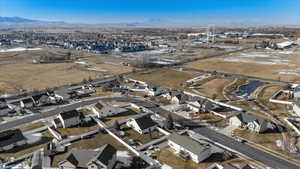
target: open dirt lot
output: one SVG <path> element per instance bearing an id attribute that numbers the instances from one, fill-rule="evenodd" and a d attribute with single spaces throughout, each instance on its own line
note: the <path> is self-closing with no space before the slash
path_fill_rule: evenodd
<path id="1" fill-rule="evenodd" d="M 276 51 L 263 49 L 252 49 L 247 51 L 223 56 L 219 58 L 213 58 L 189 63 L 184 66 L 195 68 L 202 69 L 210 71 L 216 71 L 241 74 L 274 79 L 280 79 L 286 81 L 296 82 L 300 82 L 300 69 L 299 71 L 300 61 L 299 57 L 300 55 L 300 49 L 293 49 L 281 51 L 279 50 Z"/>
<path id="2" fill-rule="evenodd" d="M 216 78 L 211 80 L 207 82 L 206 82 L 200 86 L 197 86 L 197 91 L 198 89 L 201 93 L 205 93 L 208 97 L 212 98 L 213 95 L 217 96 L 214 98 L 219 99 L 225 99 L 223 95 L 223 89 L 228 85 L 233 82 L 233 79 L 227 78 Z"/>
<path id="3" fill-rule="evenodd" d="M 185 82 L 190 79 L 195 78 L 197 75 L 197 73 L 188 72 L 184 71 L 179 71 L 171 69 L 159 69 L 152 72 L 148 73 L 146 73 L 136 74 L 129 77 L 131 78 L 139 80 L 152 84 L 154 84 L 167 87 L 176 88 L 180 88 L 182 89 Z"/>
<path id="4" fill-rule="evenodd" d="M 280 91 L 283 87 L 278 85 L 271 85 L 264 87 L 260 92 L 257 100 L 272 111 L 275 115 L 284 116 L 289 116 L 288 111 L 287 105 L 282 104 L 278 104 L 269 102 L 269 100 L 276 92 Z"/>
<path id="5" fill-rule="evenodd" d="M 96 56 L 84 55 L 76 56 L 80 54 L 74 53 L 77 58 L 85 58 L 88 65 L 93 66 L 93 67 L 106 70 L 105 72 L 101 72 L 91 71 L 85 70 L 84 66 L 72 62 L 62 63 L 36 64 L 32 64 L 32 59 L 36 57 L 41 56 L 56 55 L 57 52 L 53 53 L 49 52 L 50 49 L 45 50 L 37 51 L 11 52 L 13 53 L 0 53 L 0 93 L 11 93 L 16 92 L 20 89 L 42 89 L 56 86 L 78 82 L 82 81 L 84 79 L 100 77 L 106 75 L 112 75 L 130 71 L 133 69 L 130 67 L 114 65 L 101 63 L 102 64 L 96 64 L 94 58 L 98 57 L 101 58 L 100 54 Z"/>

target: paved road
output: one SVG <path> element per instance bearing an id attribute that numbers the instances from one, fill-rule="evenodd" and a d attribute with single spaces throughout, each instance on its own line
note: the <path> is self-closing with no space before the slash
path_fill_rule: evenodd
<path id="1" fill-rule="evenodd" d="M 293 82 L 289 82 L 277 80 L 273 79 L 257 77 L 253 76 L 250 76 L 238 74 L 231 73 L 219 72 L 208 71 L 200 69 L 191 68 L 187 68 L 181 67 L 179 68 L 177 68 L 185 71 L 190 71 L 200 73 L 209 73 L 223 76 L 228 77 L 236 78 L 241 79 L 248 79 L 259 80 L 269 82 L 281 83 L 286 84 L 292 83 Z"/>
<path id="2" fill-rule="evenodd" d="M 274 169 L 300 169 L 300 166 L 298 166 L 285 160 L 272 155 L 261 150 L 246 144 L 242 143 L 239 142 L 232 138 L 217 132 L 213 130 L 206 127 L 198 127 L 200 128 L 193 129 L 193 131 L 210 139 L 211 140 L 236 151 L 252 159 L 260 162 Z M 192 121 L 184 118 L 175 114 L 171 114 L 180 122 L 185 122 L 183 123 L 188 124 L 191 126 L 195 126 L 199 125 Z M 159 107 L 152 107 L 154 108 L 149 108 L 149 109 L 159 113 L 160 114 L 165 116 L 166 117 L 169 113 L 169 112 Z"/>
<path id="3" fill-rule="evenodd" d="M 277 169 L 299 169 L 300 167 L 291 163 L 287 161 L 276 157 L 270 154 L 243 143 L 241 143 L 233 139 L 222 134 L 218 133 L 211 129 L 202 127 L 203 128 L 199 128 L 192 130 L 210 139 L 215 142 L 219 143 L 236 151 L 240 152 L 240 153 L 264 164 L 272 168 Z"/>

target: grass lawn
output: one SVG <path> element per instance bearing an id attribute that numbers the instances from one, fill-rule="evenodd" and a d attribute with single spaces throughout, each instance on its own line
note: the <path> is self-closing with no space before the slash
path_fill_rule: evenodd
<path id="1" fill-rule="evenodd" d="M 282 152 L 282 149 L 276 145 L 276 140 L 281 140 L 283 139 L 281 134 L 279 133 L 267 133 L 261 134 L 249 131 L 250 130 L 247 130 L 237 129 L 233 131 L 234 135 L 245 139 L 255 143 L 261 145 L 274 151 L 281 152 Z"/>
<path id="2" fill-rule="evenodd" d="M 90 126 L 83 127 L 79 127 L 67 128 L 59 128 L 57 129 L 63 137 L 64 136 L 73 136 L 80 135 L 82 134 L 96 129 L 100 127 L 96 124 L 97 123 L 91 122 L 92 123 L 88 125 Z"/>
<path id="3" fill-rule="evenodd" d="M 225 78 L 221 77 L 222 78 L 215 78 L 211 80 L 206 82 L 200 86 L 197 87 L 199 87 L 198 90 L 203 93 L 206 93 L 211 99 L 214 94 L 216 97 L 216 99 L 225 99 L 223 95 L 223 89 L 228 85 L 233 82 L 233 79 L 229 78 Z"/>
<path id="4" fill-rule="evenodd" d="M 114 93 L 106 91 L 104 91 L 100 88 L 96 88 L 96 92 L 91 94 L 92 97 L 103 96 L 108 96 Z"/>
<path id="5" fill-rule="evenodd" d="M 87 109 L 82 109 L 78 111 L 81 113 L 82 113 L 82 115 L 86 116 L 87 115 L 91 115 L 95 114 L 91 111 Z"/>
<path id="6" fill-rule="evenodd" d="M 125 132 L 126 134 L 125 139 L 132 139 L 137 141 L 143 144 L 145 144 L 153 140 L 160 138 L 164 136 L 163 134 L 157 131 L 153 132 L 152 132 L 151 136 L 148 132 L 148 134 L 140 134 L 134 130 L 129 128 L 125 128 Z"/>
<path id="7" fill-rule="evenodd" d="M 271 86 L 267 86 L 262 89 L 258 96 L 258 101 L 265 106 L 269 108 L 272 112 L 276 113 L 276 115 L 287 116 L 288 116 L 288 110 L 286 105 L 282 104 L 278 104 L 269 102 L 269 100 L 276 92 L 280 91 L 283 87 L 278 85 L 273 85 Z"/>
<path id="8" fill-rule="evenodd" d="M 175 88 L 179 89 L 183 89 L 185 87 L 183 87 L 186 81 L 196 77 L 197 75 L 197 73 L 190 72 L 184 71 L 179 71 L 171 69 L 159 69 L 149 73 L 143 73 L 131 75 L 130 78 L 143 81 L 152 84 L 154 84 L 167 87 Z"/>
<path id="9" fill-rule="evenodd" d="M 36 129 L 42 127 L 44 127 L 44 122 L 38 122 L 30 124 L 29 124 L 21 128 L 20 128 L 22 132 L 24 132 Z"/>
<path id="10" fill-rule="evenodd" d="M 220 121 L 224 119 L 211 113 L 199 113 L 201 114 L 197 114 L 195 117 L 195 119 L 197 119 L 205 121 L 208 123 L 215 123 Z"/>
<path id="11" fill-rule="evenodd" d="M 118 120 L 118 121 L 123 120 L 129 119 L 130 118 L 136 115 L 137 115 L 137 113 L 133 111 L 128 111 L 128 113 L 124 113 L 116 115 L 117 116 L 107 117 L 106 117 L 101 120 L 107 124 L 107 125 L 111 125 L 115 123 L 114 122 Z"/>
<path id="12" fill-rule="evenodd" d="M 0 153 L 0 158 L 7 159 L 14 157 L 15 158 L 20 157 L 27 154 L 35 151 L 46 146 L 47 144 L 51 142 L 52 138 L 53 137 L 49 137 L 43 136 L 40 141 L 36 142 L 38 143 L 27 145 L 29 144 L 22 146 L 13 148 L 13 149 L 9 151 L 4 153 Z"/>
<path id="13" fill-rule="evenodd" d="M 75 136 L 80 135 L 87 132 L 94 130 L 95 130 L 100 127 L 96 124 L 97 123 L 91 122 L 91 124 L 85 127 L 80 127 L 64 128 L 57 128 L 56 130 L 63 136 Z M 45 136 L 49 137 L 53 137 L 51 133 L 47 130 L 42 133 Z"/>

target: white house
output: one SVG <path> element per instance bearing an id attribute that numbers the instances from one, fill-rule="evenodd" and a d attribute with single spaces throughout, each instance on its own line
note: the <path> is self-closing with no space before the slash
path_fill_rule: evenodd
<path id="1" fill-rule="evenodd" d="M 259 133 L 263 133 L 270 130 L 270 131 L 273 130 L 277 129 L 276 124 L 263 118 L 257 117 L 248 113 L 241 112 L 235 116 L 230 117 L 229 119 L 230 125 L 234 125 L 240 127 L 244 127 L 252 131 Z"/>
<path id="2" fill-rule="evenodd" d="M 212 147 L 208 144 L 202 144 L 193 139 L 188 136 L 178 135 L 180 134 L 174 133 L 169 137 L 168 144 L 173 151 L 177 154 L 185 158 L 191 159 L 192 160 L 197 163 L 199 163 L 210 157 L 212 153 L 211 148 Z"/>
<path id="3" fill-rule="evenodd" d="M 170 103 L 175 104 L 181 104 L 185 103 L 189 101 L 189 96 L 185 94 L 182 92 L 176 90 L 172 90 L 174 91 L 169 92 L 170 98 Z"/>
<path id="4" fill-rule="evenodd" d="M 79 125 L 81 121 L 80 117 L 80 113 L 76 110 L 71 110 L 69 111 L 60 113 L 57 117 L 59 119 L 60 123 L 63 128 L 66 128 L 74 126 Z M 54 126 L 58 127 L 59 125 L 57 124 L 58 120 L 54 120 L 53 123 L 55 123 Z"/>
<path id="5" fill-rule="evenodd" d="M 99 103 L 94 104 L 91 109 L 93 113 L 97 115 L 98 118 L 108 117 L 117 115 L 119 114 L 128 112 L 128 110 L 124 108 L 116 107 L 118 106 L 106 105 L 102 105 L 104 104 L 97 102 Z"/>
<path id="6" fill-rule="evenodd" d="M 133 129 L 141 134 L 150 133 L 148 132 L 155 130 L 158 124 L 153 121 L 150 116 L 150 114 L 145 114 L 145 115 L 137 117 L 138 118 L 132 118 L 128 121 L 126 122 L 127 126 L 133 128 Z"/>
<path id="7" fill-rule="evenodd" d="M 26 139 L 22 133 L 20 129 L 17 129 L 13 130 L 8 130 L 0 133 L 0 152 L 7 151 L 13 149 L 14 147 L 21 146 L 27 143 Z"/>
<path id="8" fill-rule="evenodd" d="M 35 102 L 32 97 L 28 97 L 26 98 L 25 98 L 21 100 L 20 101 L 20 107 L 23 108 L 30 108 L 34 106 L 35 104 Z"/>

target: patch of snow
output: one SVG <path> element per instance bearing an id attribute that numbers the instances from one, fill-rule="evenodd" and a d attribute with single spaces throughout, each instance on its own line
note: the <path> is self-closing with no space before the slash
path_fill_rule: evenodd
<path id="1" fill-rule="evenodd" d="M 293 51 L 281 51 L 277 53 L 284 54 L 293 54 Z"/>
<path id="2" fill-rule="evenodd" d="M 276 140 L 276 143 L 277 147 L 282 147 L 283 145 L 282 140 Z"/>
<path id="3" fill-rule="evenodd" d="M 292 65 L 288 63 L 288 60 L 274 59 L 269 60 L 271 61 L 257 61 L 248 59 L 236 58 L 225 58 L 224 61 L 227 62 L 234 62 L 249 63 L 263 64 L 272 65 L 287 65 L 291 66 Z"/>
<path id="4" fill-rule="evenodd" d="M 73 63 L 79 64 L 86 65 L 87 63 L 83 61 L 77 61 Z"/>
<path id="5" fill-rule="evenodd" d="M 85 68 L 90 71 L 103 72 L 107 72 L 107 70 L 93 67 L 91 68 Z"/>
<path id="6" fill-rule="evenodd" d="M 128 152 L 129 151 L 117 151 L 117 157 L 125 157 L 130 158 L 131 157 Z"/>
<path id="7" fill-rule="evenodd" d="M 16 52 L 25 51 L 29 51 L 42 50 L 42 48 L 27 48 L 20 47 L 16 48 L 6 49 L 1 49 L 0 52 Z"/>
<path id="8" fill-rule="evenodd" d="M 300 75 L 300 71 L 294 70 L 281 70 L 280 69 L 279 74 L 288 75 Z"/>
<path id="9" fill-rule="evenodd" d="M 161 169 L 172 169 L 172 167 L 166 164 L 163 164 L 161 167 Z"/>
<path id="10" fill-rule="evenodd" d="M 255 53 L 243 53 L 239 56 L 242 58 L 270 58 L 273 56 L 267 55 L 269 54 Z"/>
<path id="11" fill-rule="evenodd" d="M 23 161 L 25 162 L 22 162 L 10 168 L 13 169 L 30 169 L 32 168 L 28 165 L 27 161 Z"/>
<path id="12" fill-rule="evenodd" d="M 25 136 L 27 140 L 28 145 L 29 144 L 33 144 L 41 140 L 42 136 L 42 134 L 40 133 L 33 133 L 35 134 L 25 135 Z"/>

